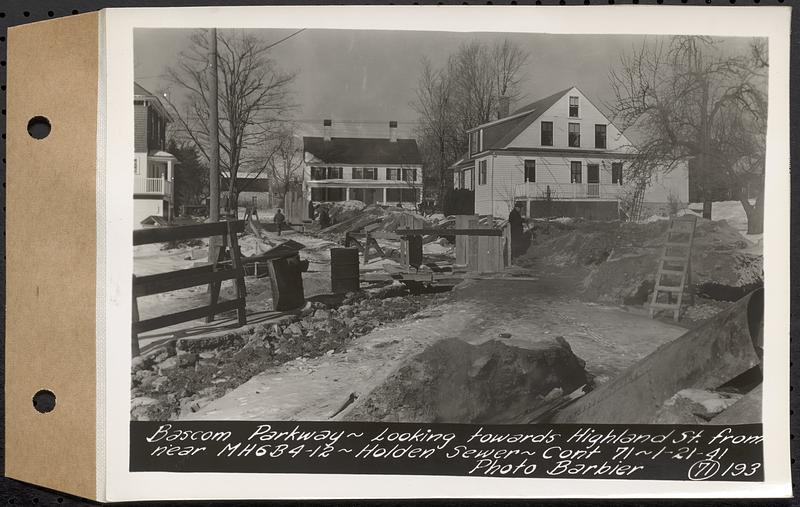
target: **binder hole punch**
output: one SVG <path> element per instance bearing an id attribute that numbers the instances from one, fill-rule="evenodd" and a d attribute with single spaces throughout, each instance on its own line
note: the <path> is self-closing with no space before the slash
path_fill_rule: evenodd
<path id="1" fill-rule="evenodd" d="M 51 125 L 48 119 L 42 116 L 35 116 L 29 120 L 27 128 L 29 135 L 34 138 L 40 140 L 46 138 L 50 133 L 51 129 Z"/>
<path id="2" fill-rule="evenodd" d="M 37 392 L 33 397 L 33 405 L 36 410 L 41 413 L 48 413 L 54 410 L 56 403 L 56 395 L 51 391 L 44 389 Z"/>

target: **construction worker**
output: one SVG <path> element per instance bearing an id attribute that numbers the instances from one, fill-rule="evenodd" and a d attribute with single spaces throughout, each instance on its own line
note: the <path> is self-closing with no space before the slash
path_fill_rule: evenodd
<path id="1" fill-rule="evenodd" d="M 279 236 L 281 235 L 281 231 L 286 219 L 284 214 L 283 214 L 281 209 L 277 209 L 277 211 L 275 215 L 274 216 L 273 221 L 277 226 L 277 232 Z"/>
<path id="2" fill-rule="evenodd" d="M 519 202 L 516 202 L 509 215 L 508 220 L 510 225 L 511 241 L 511 256 L 514 258 L 524 253 L 526 249 L 524 243 L 523 220 L 522 215 L 523 203 Z"/>
<path id="3" fill-rule="evenodd" d="M 321 229 L 325 229 L 331 225 L 330 220 L 330 216 L 325 206 L 320 205 L 318 215 L 319 225 Z"/>

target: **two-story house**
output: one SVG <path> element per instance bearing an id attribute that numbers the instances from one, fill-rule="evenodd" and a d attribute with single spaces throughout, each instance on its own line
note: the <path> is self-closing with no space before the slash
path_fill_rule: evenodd
<path id="1" fill-rule="evenodd" d="M 516 202 L 524 202 L 526 215 L 533 217 L 559 215 L 601 219 L 615 219 L 619 217 L 619 200 L 626 189 L 626 164 L 634 153 L 633 145 L 578 88 L 573 86 L 525 106 L 510 114 L 502 113 L 498 120 L 480 125 L 468 131 L 469 152 L 453 165 L 455 187 L 475 190 L 475 213 L 505 217 Z M 669 194 L 686 203 L 688 198 L 687 168 L 682 166 L 665 175 L 655 178 L 659 185 L 645 192 L 645 200 L 660 199 L 665 203 Z"/>
<path id="2" fill-rule="evenodd" d="M 389 135 L 385 138 L 369 138 L 337 137 L 333 135 L 333 125 L 331 120 L 323 120 L 323 137 L 303 137 L 305 163 L 303 185 L 306 202 L 331 202 L 351 200 L 358 200 L 368 204 L 378 204 L 414 206 L 422 199 L 422 161 L 415 139 L 398 139 L 396 121 L 389 122 Z"/>
<path id="3" fill-rule="evenodd" d="M 140 228 L 142 221 L 151 216 L 163 217 L 171 220 L 173 215 L 174 191 L 174 169 L 177 159 L 166 151 L 166 126 L 172 119 L 159 98 L 138 84 L 134 83 L 134 203 L 134 225 Z"/>

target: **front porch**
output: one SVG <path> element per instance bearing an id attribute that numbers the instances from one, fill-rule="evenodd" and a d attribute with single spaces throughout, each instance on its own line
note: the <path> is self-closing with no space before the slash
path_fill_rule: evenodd
<path id="1" fill-rule="evenodd" d="M 547 183 L 528 182 L 515 185 L 515 200 L 596 200 L 617 201 L 622 191 L 622 187 L 618 184 L 586 183 Z"/>

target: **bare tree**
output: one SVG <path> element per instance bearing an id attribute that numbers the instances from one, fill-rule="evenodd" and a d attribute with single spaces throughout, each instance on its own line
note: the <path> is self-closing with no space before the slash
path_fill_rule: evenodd
<path id="1" fill-rule="evenodd" d="M 218 30 L 218 67 L 219 135 L 221 152 L 220 163 L 221 178 L 227 187 L 228 212 L 236 210 L 238 194 L 246 185 L 240 180 L 259 177 L 267 168 L 270 157 L 262 148 L 275 139 L 293 107 L 290 98 L 290 87 L 296 75 L 281 71 L 270 57 L 270 44 L 254 35 L 241 30 Z M 177 118 L 177 127 L 208 160 L 209 132 L 209 104 L 214 98 L 209 95 L 209 82 L 208 64 L 209 42 L 203 30 L 192 34 L 190 47 L 180 55 L 177 65 L 166 72 L 177 93 L 167 93 L 167 104 Z"/>
<path id="2" fill-rule="evenodd" d="M 292 128 L 288 127 L 280 131 L 270 150 L 268 157 L 268 167 L 271 192 L 280 194 L 284 207 L 287 194 L 291 191 L 300 189 L 302 185 L 304 160 L 304 153 L 302 143 Z"/>
<path id="3" fill-rule="evenodd" d="M 756 148 L 765 135 L 766 103 L 766 76 L 763 71 L 765 59 L 763 46 L 753 45 L 751 55 L 731 54 L 710 37 L 676 36 L 667 44 L 660 42 L 654 45 L 643 44 L 634 54 L 621 56 L 620 70 L 612 70 L 609 76 L 616 100 L 610 107 L 613 117 L 623 129 L 633 128 L 641 138 L 636 147 L 636 154 L 629 167 L 633 179 L 640 182 L 648 181 L 656 171 L 669 172 L 681 161 L 693 158 L 697 170 L 692 173 L 704 199 L 703 217 L 711 218 L 711 201 L 720 189 L 729 189 L 742 196 L 741 188 L 755 186 L 760 195 L 753 207 L 746 196 L 740 199 L 748 216 L 748 230 L 752 233 L 760 232 L 763 200 L 763 158 Z M 742 160 L 759 161 L 745 164 Z"/>
<path id="4" fill-rule="evenodd" d="M 496 118 L 500 97 L 507 97 L 510 101 L 519 98 L 519 85 L 529 54 L 508 39 L 492 45 L 476 41 L 463 44 L 441 68 L 434 68 L 429 60 L 423 58 L 416 99 L 413 105 L 419 116 L 420 125 L 417 132 L 428 176 L 437 185 L 440 204 L 452 186 L 451 165 L 468 150 L 467 131 Z"/>

